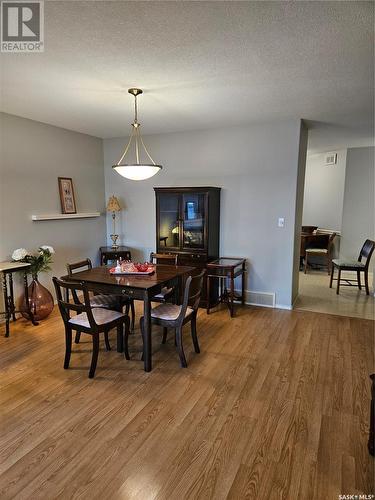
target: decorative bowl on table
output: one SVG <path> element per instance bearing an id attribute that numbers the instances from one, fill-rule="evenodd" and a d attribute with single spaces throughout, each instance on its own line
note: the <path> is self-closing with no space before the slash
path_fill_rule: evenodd
<path id="1" fill-rule="evenodd" d="M 152 274 L 155 270 L 153 265 L 149 264 L 148 262 L 142 263 L 123 262 L 120 266 L 121 270 L 117 267 L 110 269 L 110 273 L 115 274 L 122 275 L 120 274 L 127 275 L 148 274 Z"/>

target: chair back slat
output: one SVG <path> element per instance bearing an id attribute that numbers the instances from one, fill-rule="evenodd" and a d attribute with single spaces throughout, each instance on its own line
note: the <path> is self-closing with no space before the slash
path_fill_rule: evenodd
<path id="1" fill-rule="evenodd" d="M 91 328 L 95 330 L 97 326 L 94 320 L 90 303 L 89 293 L 87 287 L 84 283 L 76 282 L 68 282 L 54 277 L 52 278 L 56 293 L 59 309 L 63 320 L 65 324 L 71 319 L 70 312 L 74 311 L 78 313 L 86 313 Z M 73 304 L 64 300 L 62 290 L 69 291 L 72 293 L 73 297 L 77 297 L 77 301 L 75 300 Z M 77 291 L 82 291 L 84 300 L 82 304 L 78 299 Z"/>
<path id="2" fill-rule="evenodd" d="M 82 270 L 88 270 L 92 269 L 92 264 L 91 259 L 87 258 L 83 260 L 78 262 L 69 264 L 68 262 L 66 265 L 67 271 L 70 276 L 75 273 L 73 273 L 73 271 Z"/>
<path id="3" fill-rule="evenodd" d="M 161 264 L 178 265 L 178 261 L 179 257 L 178 254 L 158 253 L 151 252 L 150 255 L 150 263 L 153 264 Z"/>
<path id="4" fill-rule="evenodd" d="M 367 239 L 363 245 L 360 252 L 358 259 L 358 261 L 362 262 L 362 258 L 366 259 L 366 261 L 365 266 L 368 267 L 371 257 L 375 247 L 375 242 L 369 239 Z"/>
<path id="5" fill-rule="evenodd" d="M 179 316 L 179 320 L 180 319 L 184 318 L 186 313 L 187 307 L 190 306 L 195 311 L 197 310 L 199 305 L 202 289 L 203 283 L 203 279 L 206 271 L 204 269 L 199 275 L 193 276 L 189 276 L 186 281 L 185 286 L 183 303 L 181 309 Z"/>

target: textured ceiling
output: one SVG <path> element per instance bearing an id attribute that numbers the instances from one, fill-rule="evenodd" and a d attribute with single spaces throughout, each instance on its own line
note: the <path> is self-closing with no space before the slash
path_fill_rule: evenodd
<path id="1" fill-rule="evenodd" d="M 146 93 L 139 98 L 140 120 L 144 125 L 144 133 L 155 133 L 237 125 L 286 118 L 306 118 L 314 127 L 323 122 L 328 130 L 337 129 L 360 140 L 369 136 L 373 107 L 373 2 L 179 2 L 45 1 L 45 52 L 40 54 L 1 54 L 2 111 L 101 137 L 121 136 L 128 133 L 133 111 L 133 99 L 126 93 L 129 86 L 140 86 Z"/>

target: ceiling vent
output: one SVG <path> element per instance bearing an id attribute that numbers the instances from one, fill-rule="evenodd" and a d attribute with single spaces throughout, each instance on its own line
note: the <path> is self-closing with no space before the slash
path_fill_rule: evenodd
<path id="1" fill-rule="evenodd" d="M 336 165 L 337 163 L 337 153 L 327 153 L 325 159 L 325 165 L 329 166 L 332 165 Z"/>

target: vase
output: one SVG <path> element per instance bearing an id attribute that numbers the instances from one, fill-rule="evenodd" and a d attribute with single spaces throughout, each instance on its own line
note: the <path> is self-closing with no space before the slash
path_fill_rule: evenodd
<path id="1" fill-rule="evenodd" d="M 31 283 L 28 287 L 28 298 L 29 306 L 33 314 L 35 320 L 39 321 L 49 316 L 53 309 L 54 305 L 54 301 L 52 296 L 48 289 L 41 284 L 40 283 L 37 276 L 34 276 Z M 30 319 L 26 306 L 26 299 L 24 295 L 21 300 L 22 300 L 21 312 L 23 317 L 27 319 Z"/>

